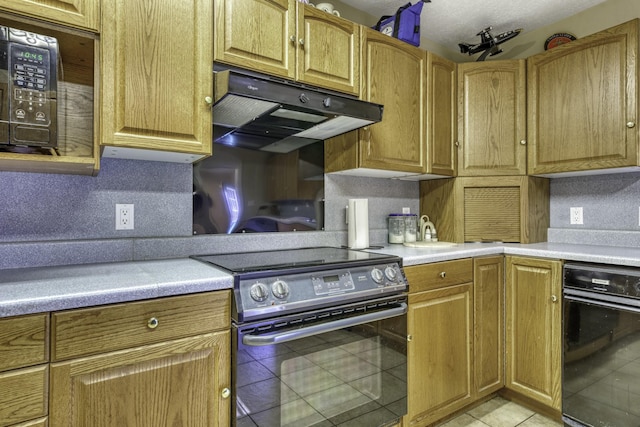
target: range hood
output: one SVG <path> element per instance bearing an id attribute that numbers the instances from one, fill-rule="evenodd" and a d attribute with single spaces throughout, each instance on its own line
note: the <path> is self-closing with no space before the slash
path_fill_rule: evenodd
<path id="1" fill-rule="evenodd" d="M 235 69 L 214 70 L 213 139 L 215 143 L 279 153 L 287 153 L 306 145 L 333 137 L 381 121 L 383 106 L 345 95 L 309 86 Z"/>

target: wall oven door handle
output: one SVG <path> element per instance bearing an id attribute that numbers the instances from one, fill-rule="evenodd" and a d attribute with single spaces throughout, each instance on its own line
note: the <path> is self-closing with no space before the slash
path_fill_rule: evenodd
<path id="1" fill-rule="evenodd" d="M 597 299 L 582 296 L 574 295 L 567 294 L 565 290 L 564 300 L 568 301 L 572 301 L 595 305 L 598 306 L 615 310 L 622 310 L 635 313 L 640 313 L 640 307 L 618 303 L 618 301 L 611 301 L 609 296 L 609 300 L 605 300 L 602 297 Z M 620 299 L 618 296 L 616 299 Z"/>
<path id="2" fill-rule="evenodd" d="M 374 312 L 313 325 L 297 329 L 270 334 L 256 335 L 243 335 L 242 340 L 243 344 L 250 346 L 260 346 L 271 345 L 295 340 L 315 335 L 358 325 L 377 321 L 399 316 L 406 314 L 408 308 L 406 303 L 401 303 L 399 307 L 393 308 L 387 310 Z"/>

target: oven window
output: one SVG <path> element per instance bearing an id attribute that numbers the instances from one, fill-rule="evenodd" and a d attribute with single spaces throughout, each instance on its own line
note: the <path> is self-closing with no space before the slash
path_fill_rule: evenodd
<path id="1" fill-rule="evenodd" d="M 242 334 L 238 333 L 238 348 L 236 361 L 234 365 L 237 426 L 245 427 L 250 426 L 268 427 L 335 426 L 342 425 L 370 427 L 385 425 L 406 415 L 406 332 L 396 326 L 406 323 L 406 315 L 395 318 L 325 333 L 276 345 L 251 347 L 242 344 Z"/>
<path id="2" fill-rule="evenodd" d="M 588 425 L 608 425 L 620 427 L 636 427 L 640 425 L 640 314 L 628 311 L 606 308 L 598 305 L 565 300 L 564 325 L 563 414 Z"/>

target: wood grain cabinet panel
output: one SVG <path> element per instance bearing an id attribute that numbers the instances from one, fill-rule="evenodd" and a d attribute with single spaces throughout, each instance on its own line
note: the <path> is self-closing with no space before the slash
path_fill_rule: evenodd
<path id="1" fill-rule="evenodd" d="M 110 0 L 102 4 L 103 23 L 101 37 L 101 85 L 102 146 L 178 153 L 176 159 L 190 162 L 211 154 L 212 131 L 210 106 L 206 98 L 213 96 L 212 68 L 213 56 L 213 3 L 209 0 L 195 0 L 175 2 L 170 0 L 140 0 L 136 1 Z M 119 150 L 107 150 L 110 157 L 120 156 Z"/>
<path id="2" fill-rule="evenodd" d="M 467 63 L 458 64 L 458 149 L 458 176 L 526 175 L 526 84 L 524 60 L 509 60 Z"/>
<path id="3" fill-rule="evenodd" d="M 481 398 L 499 390 L 504 386 L 504 331 L 505 327 L 504 316 L 505 299 L 504 286 L 504 256 L 499 256 L 474 258 L 474 287 L 473 291 L 474 311 L 474 390 L 477 398 Z"/>
<path id="4" fill-rule="evenodd" d="M 12 369 L 34 365 L 47 362 L 49 354 L 49 314 L 38 314 L 0 319 L 0 372 Z"/>
<path id="5" fill-rule="evenodd" d="M 40 417 L 46 416 L 48 412 L 48 400 L 49 368 L 48 364 L 38 365 L 38 366 L 9 371 L 0 373 L 0 427 L 8 426 Z"/>
<path id="6" fill-rule="evenodd" d="M 50 427 L 89 426 L 93 427 L 122 426 L 163 426 L 226 427 L 230 424 L 230 401 L 222 389 L 230 385 L 230 331 L 202 335 L 52 364 L 51 369 L 51 402 Z"/>
<path id="7" fill-rule="evenodd" d="M 561 363 L 562 341 L 561 337 L 562 313 L 561 296 L 562 265 L 561 261 L 511 256 L 506 256 L 506 263 L 506 387 L 518 393 L 558 411 L 561 407 Z"/>
<path id="8" fill-rule="evenodd" d="M 214 49 L 215 61 L 347 93 L 357 96 L 360 92 L 360 26 L 353 22 L 340 18 L 294 0 L 215 0 L 214 7 L 216 27 Z"/>
<path id="9" fill-rule="evenodd" d="M 56 361 L 81 356 L 105 352 L 204 333 L 229 328 L 230 306 L 229 292 L 220 291 L 111 305 L 52 313 L 52 360 Z"/>
<path id="10" fill-rule="evenodd" d="M 639 18 L 560 46 L 527 59 L 528 98 L 528 171 L 529 175 L 562 173 L 638 166 L 638 56 Z"/>
<path id="11" fill-rule="evenodd" d="M 9 11 L 66 25 L 79 28 L 91 30 L 96 32 L 100 32 L 100 0 L 3 0 L 0 9 Z"/>
<path id="12" fill-rule="evenodd" d="M 404 267 L 409 286 L 409 308 L 407 318 L 407 332 L 409 337 L 408 354 L 408 414 L 403 420 L 403 426 L 426 426 L 453 413 L 471 402 L 473 395 L 472 385 L 473 300 L 473 259 L 465 259 Z"/>

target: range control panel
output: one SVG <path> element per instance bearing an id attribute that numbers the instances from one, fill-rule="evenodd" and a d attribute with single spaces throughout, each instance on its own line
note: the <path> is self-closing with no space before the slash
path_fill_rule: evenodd
<path id="1" fill-rule="evenodd" d="M 409 288 L 400 264 L 394 263 L 348 267 L 319 271 L 295 273 L 291 272 L 250 279 L 241 279 L 235 291 L 236 307 L 240 320 L 250 320 L 336 304 L 340 304 L 368 298 L 403 292 Z"/>

